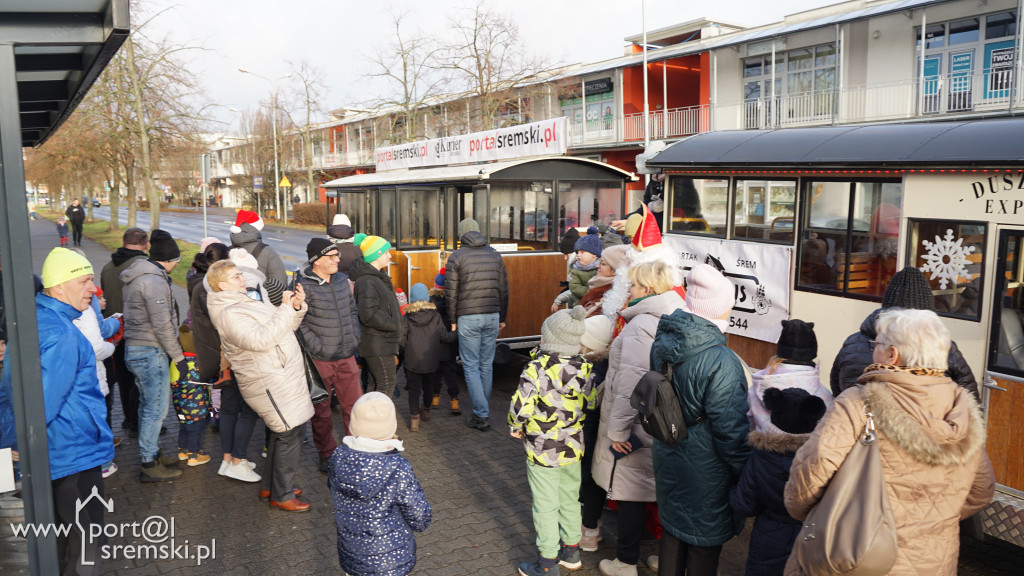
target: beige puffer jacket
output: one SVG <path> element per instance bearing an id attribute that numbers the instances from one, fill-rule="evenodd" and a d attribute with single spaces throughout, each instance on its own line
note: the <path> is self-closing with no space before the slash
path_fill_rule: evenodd
<path id="1" fill-rule="evenodd" d="M 628 323 L 613 342 L 609 351 L 609 368 L 604 382 L 600 410 L 600 420 L 597 443 L 593 457 L 592 471 L 595 482 L 609 493 L 607 498 L 635 502 L 654 502 L 656 499 L 652 449 L 654 439 L 644 431 L 637 417 L 637 411 L 629 404 L 633 389 L 650 368 L 650 353 L 661 316 L 685 308 L 685 303 L 677 292 L 671 290 L 662 294 L 651 296 L 623 310 L 621 314 Z M 644 446 L 622 457 L 616 462 L 611 449 L 611 442 L 627 442 L 632 434 L 636 435 Z"/>
<path id="2" fill-rule="evenodd" d="M 972 515 L 988 503 L 994 492 L 994 472 L 984 447 L 985 430 L 980 408 L 970 393 L 945 376 L 928 376 L 883 370 L 867 371 L 859 380 L 860 386 L 847 389 L 835 401 L 805 445 L 796 453 L 785 490 L 785 506 L 794 519 L 803 520 L 823 495 L 828 483 L 865 427 L 864 404 L 869 403 L 877 426 L 881 459 L 890 503 L 897 526 L 898 557 L 890 574 L 956 575 L 959 544 L 959 521 Z M 788 575 L 802 574 L 792 554 L 784 572 Z"/>
<path id="3" fill-rule="evenodd" d="M 312 418 L 314 411 L 306 383 L 301 350 L 294 334 L 308 308 L 305 302 L 298 312 L 286 304 L 276 308 L 271 303 L 254 301 L 241 291 L 210 292 L 207 302 L 210 317 L 221 338 L 223 352 L 230 364 L 243 398 L 272 431 L 280 433 L 302 425 Z"/>

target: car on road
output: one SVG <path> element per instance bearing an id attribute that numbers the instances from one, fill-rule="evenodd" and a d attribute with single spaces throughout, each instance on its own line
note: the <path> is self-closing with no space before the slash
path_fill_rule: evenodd
<path id="1" fill-rule="evenodd" d="M 101 205 L 100 199 L 94 198 L 92 200 L 92 205 L 95 207 L 100 207 Z"/>

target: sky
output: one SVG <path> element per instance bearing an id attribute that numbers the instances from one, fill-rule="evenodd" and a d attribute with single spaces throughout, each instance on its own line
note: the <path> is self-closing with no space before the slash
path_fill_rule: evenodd
<path id="1" fill-rule="evenodd" d="M 253 110 L 270 98 L 270 82 L 237 71 L 240 67 L 277 81 L 278 90 L 285 92 L 294 78 L 281 78 L 304 60 L 323 71 L 327 90 L 325 108 L 355 107 L 387 90 L 387 86 L 367 76 L 373 70 L 368 57 L 391 44 L 392 14 L 405 13 L 409 33 L 442 34 L 449 19 L 471 4 L 463 0 L 418 1 L 406 0 L 140 0 L 143 9 L 132 14 L 133 24 L 145 22 L 142 31 L 148 38 L 204 48 L 187 53 L 193 80 L 218 107 L 215 116 L 237 128 L 239 115 L 227 109 Z M 622 39 L 643 32 L 643 0 L 489 0 L 490 7 L 516 20 L 526 50 L 561 63 L 591 63 L 621 56 L 627 43 Z M 649 31 L 700 18 L 753 27 L 780 21 L 785 16 L 834 3 L 838 0 L 646 0 L 646 24 Z"/>

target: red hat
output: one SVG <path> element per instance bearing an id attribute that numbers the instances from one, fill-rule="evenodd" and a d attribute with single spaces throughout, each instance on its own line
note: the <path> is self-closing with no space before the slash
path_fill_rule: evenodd
<path id="1" fill-rule="evenodd" d="M 662 244 L 662 238 L 657 220 L 646 204 L 642 204 L 643 216 L 643 220 L 638 229 L 631 242 L 637 251 L 642 251 L 656 245 Z"/>
<path id="2" fill-rule="evenodd" d="M 235 225 L 229 228 L 230 232 L 236 234 L 241 232 L 241 225 L 248 224 L 252 226 L 258 230 L 262 230 L 264 226 L 264 222 L 257 213 L 252 211 L 240 210 L 237 215 Z"/>

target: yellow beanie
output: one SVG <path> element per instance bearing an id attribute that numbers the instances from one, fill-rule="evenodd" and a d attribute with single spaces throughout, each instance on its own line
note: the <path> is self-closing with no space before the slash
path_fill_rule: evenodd
<path id="1" fill-rule="evenodd" d="M 625 233 L 628 238 L 633 238 L 645 218 L 640 214 L 632 214 L 627 220 L 625 226 Z"/>
<path id="2" fill-rule="evenodd" d="M 58 247 L 53 249 L 45 259 L 42 269 L 42 280 L 44 288 L 50 288 L 82 276 L 94 274 L 92 265 L 86 258 L 75 252 L 65 248 Z"/>

